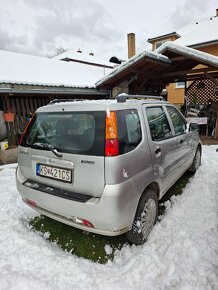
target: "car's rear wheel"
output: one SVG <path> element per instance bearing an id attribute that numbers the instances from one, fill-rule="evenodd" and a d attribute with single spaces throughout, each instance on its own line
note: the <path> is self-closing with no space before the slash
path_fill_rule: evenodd
<path id="1" fill-rule="evenodd" d="M 198 147 L 196 151 L 195 158 L 194 156 L 193 162 L 190 168 L 189 169 L 189 173 L 190 171 L 193 175 L 195 173 L 201 164 L 201 151 L 199 147 Z"/>
<path id="2" fill-rule="evenodd" d="M 149 235 L 156 221 L 158 214 L 158 201 L 156 193 L 152 190 L 151 189 L 147 189 L 143 194 L 140 199 L 132 226 L 131 230 L 126 233 L 127 238 L 130 242 L 138 245 L 144 243 Z"/>

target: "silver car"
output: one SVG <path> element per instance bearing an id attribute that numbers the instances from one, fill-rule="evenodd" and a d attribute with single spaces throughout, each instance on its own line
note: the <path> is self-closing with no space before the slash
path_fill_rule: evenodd
<path id="1" fill-rule="evenodd" d="M 69 101 L 58 100 L 52 101 L 49 105 L 39 108 L 32 119 L 22 139 L 18 151 L 18 166 L 16 174 L 17 188 L 24 202 L 40 213 L 54 219 L 77 228 L 102 235 L 115 236 L 125 233 L 130 242 L 137 244 L 141 244 L 145 242 L 157 218 L 158 212 L 158 201 L 187 169 L 195 173 L 201 162 L 201 153 L 202 149 L 198 134 L 198 128 L 196 124 L 188 124 L 177 108 L 160 97 L 136 96 L 123 95 L 119 95 L 115 100 Z"/>

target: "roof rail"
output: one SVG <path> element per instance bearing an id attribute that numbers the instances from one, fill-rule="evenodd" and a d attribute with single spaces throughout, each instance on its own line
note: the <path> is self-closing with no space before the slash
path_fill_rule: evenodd
<path id="1" fill-rule="evenodd" d="M 161 96 L 156 96 L 140 95 L 130 95 L 122 93 L 122 94 L 117 95 L 116 98 L 116 99 L 118 103 L 122 103 L 126 102 L 127 99 L 152 99 L 156 100 L 165 101 L 165 99 Z"/>
<path id="2" fill-rule="evenodd" d="M 80 101 L 84 101 L 84 99 L 55 99 L 51 101 L 50 101 L 49 105 L 56 104 L 54 103 L 68 102 Z"/>

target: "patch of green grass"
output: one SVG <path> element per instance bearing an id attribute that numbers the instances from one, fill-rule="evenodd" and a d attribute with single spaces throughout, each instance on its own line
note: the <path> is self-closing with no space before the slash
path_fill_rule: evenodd
<path id="1" fill-rule="evenodd" d="M 54 242 L 64 250 L 81 257 L 94 261 L 94 262 L 105 263 L 109 260 L 112 260 L 116 249 L 120 250 L 124 244 L 127 244 L 128 242 L 125 235 L 114 237 L 109 237 L 90 233 L 77 229 L 54 220 L 42 215 L 41 216 L 30 219 L 29 223 L 34 231 L 37 231 L 44 234 L 47 233 L 46 236 L 50 241 Z M 110 245 L 112 249 L 112 254 L 107 255 L 104 249 L 105 245 Z"/>
<path id="2" fill-rule="evenodd" d="M 113 260 L 115 250 L 120 250 L 125 244 L 129 244 L 127 240 L 125 235 L 118 236 L 114 237 L 103 236 L 86 232 L 69 226 L 44 216 L 40 216 L 32 219 L 29 222 L 33 230 L 44 234 L 48 233 L 48 235 L 44 235 L 52 242 L 55 242 L 60 247 L 64 250 L 76 255 L 76 256 L 81 257 L 100 263 L 105 263 L 109 260 Z M 183 189 L 190 179 L 190 175 L 184 174 L 168 191 L 160 201 L 159 203 L 162 204 L 166 201 L 170 199 L 173 195 L 177 195 L 181 194 Z M 110 245 L 112 249 L 112 253 L 109 255 L 106 254 L 105 249 L 105 245 Z M 165 211 L 164 205 L 159 205 L 159 215 L 163 215 Z"/>

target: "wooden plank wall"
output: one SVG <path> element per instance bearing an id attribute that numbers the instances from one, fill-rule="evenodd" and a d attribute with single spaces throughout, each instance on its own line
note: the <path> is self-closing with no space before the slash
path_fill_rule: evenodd
<path id="1" fill-rule="evenodd" d="M 30 118 L 38 108 L 45 105 L 49 103 L 51 99 L 49 96 L 43 97 L 32 97 L 16 96 L 12 95 L 14 96 L 3 96 L 2 100 L 4 113 L 5 112 L 14 112 L 15 114 L 15 118 L 14 122 L 12 122 L 6 123 L 6 124 L 9 146 L 15 146 L 19 144 L 19 141 L 21 132 L 23 132 L 26 125 L 28 121 L 28 118 Z"/>

